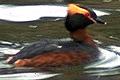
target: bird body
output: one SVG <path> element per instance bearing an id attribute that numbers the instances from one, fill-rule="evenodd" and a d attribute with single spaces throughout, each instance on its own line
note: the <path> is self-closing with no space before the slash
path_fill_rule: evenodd
<path id="1" fill-rule="evenodd" d="M 14 61 L 17 67 L 24 66 L 34 67 L 47 66 L 51 67 L 52 66 L 63 66 L 79 64 L 79 63 L 84 64 L 90 62 L 91 59 L 91 62 L 95 60 L 99 54 L 97 49 L 95 49 L 89 45 L 87 45 L 83 43 L 78 42 L 74 42 L 73 40 L 66 41 L 62 41 L 58 40 L 58 41 L 50 39 L 44 39 L 40 41 L 32 44 L 31 45 L 24 48 L 19 52 L 15 55 L 14 54 L 13 60 L 12 60 L 8 63 L 14 63 Z"/>
<path id="2" fill-rule="evenodd" d="M 103 22 L 98 19 L 97 20 L 97 15 L 92 11 L 88 9 L 78 6 L 74 4 L 69 4 L 68 7 L 69 7 L 68 14 L 66 17 L 65 22 L 65 26 L 68 31 L 69 31 L 71 38 L 71 40 L 67 41 L 54 40 L 50 39 L 42 40 L 38 42 L 31 44 L 31 45 L 24 48 L 19 52 L 18 53 L 7 60 L 9 64 L 10 63 L 13 64 L 17 67 L 56 67 L 72 65 L 86 64 L 97 60 L 100 54 L 99 50 L 98 50 L 97 46 L 90 35 L 88 33 L 86 29 L 87 26 L 94 23 L 100 23 L 104 24 L 104 22 Z"/>

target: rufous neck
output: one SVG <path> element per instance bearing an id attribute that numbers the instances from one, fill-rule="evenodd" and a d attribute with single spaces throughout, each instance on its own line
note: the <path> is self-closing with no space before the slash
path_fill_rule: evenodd
<path id="1" fill-rule="evenodd" d="M 87 44 L 92 45 L 90 46 L 96 47 L 96 45 L 92 38 L 88 33 L 86 29 L 79 29 L 73 32 L 70 32 L 70 34 L 71 38 L 75 41 L 79 41 L 84 43 Z"/>

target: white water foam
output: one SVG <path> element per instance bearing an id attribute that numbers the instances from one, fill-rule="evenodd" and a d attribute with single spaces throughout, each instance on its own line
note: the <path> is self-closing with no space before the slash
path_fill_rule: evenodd
<path id="1" fill-rule="evenodd" d="M 67 14 L 67 7 L 65 6 L 47 5 L 34 5 L 22 6 L 6 5 L 0 5 L 0 19 L 3 20 L 11 21 L 16 22 L 22 22 L 29 21 L 40 20 L 40 18 L 45 17 L 65 17 Z M 110 15 L 110 13 L 108 13 L 101 11 L 93 9 L 94 11 L 97 15 L 98 16 Z"/>
<path id="2" fill-rule="evenodd" d="M 59 6 L 54 6 L 50 5 L 52 6 L 46 5 L 41 5 L 27 6 L 15 6 L 1 5 L 0 8 L 1 13 L 0 14 L 0 19 L 5 20 L 18 22 L 29 21 L 38 20 L 42 17 L 65 17 L 67 13 L 67 11 L 66 13 L 67 7 Z"/>
<path id="3" fill-rule="evenodd" d="M 112 45 L 112 46 L 107 47 L 111 49 L 111 50 L 116 52 L 120 54 L 120 47 Z"/>
<path id="4" fill-rule="evenodd" d="M 14 49 L 10 48 L 12 49 L 8 48 L 0 48 L 0 53 L 3 53 L 7 55 L 13 55 L 20 51 L 20 49 Z"/>
<path id="5" fill-rule="evenodd" d="M 38 80 L 42 79 L 45 79 L 59 75 L 61 74 L 56 74 L 42 73 L 16 73 L 14 74 L 10 74 L 0 75 L 0 79 L 7 80 L 22 80 L 20 79 L 25 80 L 31 80 L 40 79 Z"/>
<path id="6" fill-rule="evenodd" d="M 99 48 L 99 49 L 101 52 L 100 61 L 98 61 L 85 67 L 86 68 L 112 68 L 119 67 L 120 65 L 120 55 L 115 53 L 115 52 L 110 52 L 113 51 L 115 51 L 119 53 L 120 53 L 120 47 L 114 46 L 109 46 L 113 48 L 110 49 L 112 50 L 110 51 L 102 48 Z"/>

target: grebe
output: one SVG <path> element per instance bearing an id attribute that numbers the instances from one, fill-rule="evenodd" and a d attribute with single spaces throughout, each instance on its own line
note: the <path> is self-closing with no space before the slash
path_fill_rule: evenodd
<path id="1" fill-rule="evenodd" d="M 50 39 L 44 39 L 38 42 L 36 42 L 24 48 L 19 52 L 15 55 L 7 59 L 7 63 L 16 65 L 14 66 L 17 67 L 54 67 L 59 66 L 57 67 L 64 66 L 73 65 L 84 64 L 89 63 L 98 59 L 100 53 L 98 49 L 96 44 L 94 42 L 92 38 L 87 32 L 86 27 L 91 24 L 96 23 L 100 23 L 105 24 L 105 22 L 101 21 L 97 16 L 94 11 L 93 11 L 90 9 L 80 6 L 79 6 L 75 4 L 68 4 L 68 13 L 65 20 L 65 26 L 68 31 L 69 31 L 71 38 L 71 40 L 66 41 Z"/>

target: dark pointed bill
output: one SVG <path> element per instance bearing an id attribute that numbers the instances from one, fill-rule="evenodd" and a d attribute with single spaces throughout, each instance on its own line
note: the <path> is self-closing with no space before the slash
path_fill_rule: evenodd
<path id="1" fill-rule="evenodd" d="M 87 17 L 95 23 L 106 24 L 108 23 L 99 18 L 98 17 L 94 19 L 95 18 L 89 17 Z"/>

